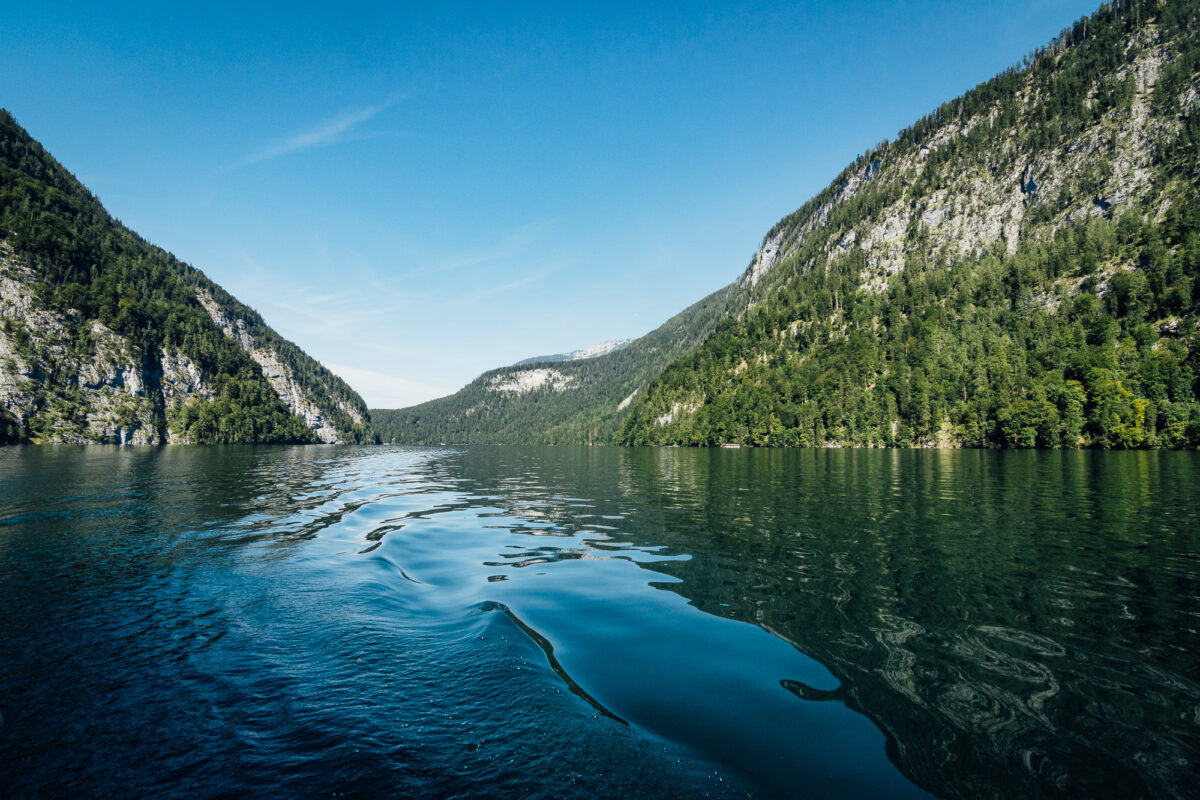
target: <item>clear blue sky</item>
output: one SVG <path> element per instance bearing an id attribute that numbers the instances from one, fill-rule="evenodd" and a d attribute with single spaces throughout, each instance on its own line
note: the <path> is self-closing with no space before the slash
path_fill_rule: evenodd
<path id="1" fill-rule="evenodd" d="M 178 4 L 9 3 L 0 18 L 0 102 L 129 227 L 197 267 L 263 314 L 276 329 L 350 380 L 372 407 L 395 407 L 451 392 L 487 368 L 617 338 L 640 336 L 689 304 L 739 276 L 770 226 L 822 188 L 857 154 L 1040 46 L 1097 4 L 1094 0 L 1013 0 L 1002 2 L 914 2 L 433 4 L 304 4 Z"/>

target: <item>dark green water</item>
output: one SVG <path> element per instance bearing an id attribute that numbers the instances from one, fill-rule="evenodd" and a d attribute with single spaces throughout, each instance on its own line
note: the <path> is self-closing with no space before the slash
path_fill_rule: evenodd
<path id="1" fill-rule="evenodd" d="M 5 796 L 412 797 L 1197 797 L 1200 765 L 1200 455 L 1187 453 L 1034 453 L 866 451 L 722 451 L 556 448 L 323 448 L 131 449 L 0 448 L 0 793 Z"/>

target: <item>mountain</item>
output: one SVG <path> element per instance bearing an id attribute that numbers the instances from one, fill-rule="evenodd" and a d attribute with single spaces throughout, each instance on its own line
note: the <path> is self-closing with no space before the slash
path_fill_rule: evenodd
<path id="1" fill-rule="evenodd" d="M 519 366 L 538 363 L 547 363 L 578 360 L 598 357 L 624 348 L 632 341 L 630 338 L 618 340 L 601 342 L 584 349 L 563 353 L 529 358 L 516 362 L 515 366 Z"/>
<path id="2" fill-rule="evenodd" d="M 347 384 L 266 325 L 262 318 L 193 268 L 147 242 L 115 220 L 89 191 L 27 134 L 7 111 L 0 110 L 0 441 L 151 443 L 252 443 L 363 442 L 376 438 L 364 402 Z"/>
<path id="3" fill-rule="evenodd" d="M 490 371 L 449 397 L 398 411 L 371 411 L 387 442 L 571 443 L 916 446 L 1182 447 L 1200 444 L 1196 183 L 1200 133 L 1196 0 L 1132 0 L 1104 5 L 1037 52 L 859 157 L 824 190 L 771 228 L 741 278 L 620 351 L 584 362 L 532 361 Z"/>
<path id="4" fill-rule="evenodd" d="M 1106 4 L 1021 63 L 973 89 L 856 159 L 830 186 L 772 227 L 741 280 L 747 303 L 723 321 L 699 348 L 673 363 L 635 400 L 618 438 L 624 443 L 841 446 L 1200 447 L 1200 60 L 1200 1 L 1125 0 Z"/>
<path id="5" fill-rule="evenodd" d="M 684 310 L 650 333 L 604 355 L 582 359 L 528 361 L 486 372 L 453 395 L 400 410 L 371 409 L 371 417 L 384 442 L 415 444 L 464 443 L 526 443 L 551 444 L 612 443 L 634 398 L 673 361 L 695 350 L 731 309 L 742 307 L 744 291 L 735 284 L 715 292 Z"/>

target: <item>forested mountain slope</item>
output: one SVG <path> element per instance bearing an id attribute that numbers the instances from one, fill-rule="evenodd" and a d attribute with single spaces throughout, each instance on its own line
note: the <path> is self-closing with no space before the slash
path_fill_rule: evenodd
<path id="1" fill-rule="evenodd" d="M 654 331 L 614 351 L 592 358 L 521 363 L 486 372 L 453 395 L 401 410 L 371 409 L 371 417 L 384 442 L 415 444 L 464 443 L 527 443 L 550 444 L 612 443 L 634 398 L 669 364 L 694 350 L 731 310 L 744 306 L 744 290 L 732 285 L 712 294 L 675 316 Z"/>
<path id="2" fill-rule="evenodd" d="M 1024 62 L 943 106 L 851 164 L 827 189 L 773 227 L 740 283 L 750 300 L 695 351 L 672 364 L 634 404 L 619 439 L 630 444 L 1083 447 L 1196 447 L 1200 442 L 1200 211 L 1197 206 L 1200 150 L 1200 1 L 1129 0 L 1105 5 Z"/>
<path id="3" fill-rule="evenodd" d="M 363 400 L 339 378 L 268 327 L 259 316 L 196 270 L 147 242 L 112 218 L 94 196 L 22 129 L 7 111 L 0 110 L 0 441 L 114 442 L 125 443 L 343 442 L 372 440 L 374 435 Z"/>

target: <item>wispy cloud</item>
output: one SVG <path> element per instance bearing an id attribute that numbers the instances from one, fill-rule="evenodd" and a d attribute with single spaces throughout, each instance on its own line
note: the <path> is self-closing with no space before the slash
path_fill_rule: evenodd
<path id="1" fill-rule="evenodd" d="M 472 302 L 500 293 L 521 287 L 541 280 L 560 270 L 565 264 L 556 264 L 509 282 L 480 289 L 468 295 L 465 299 Z"/>
<path id="2" fill-rule="evenodd" d="M 310 286 L 288 282 L 280 283 L 277 272 L 265 268 L 247 252 L 237 251 L 246 268 L 227 284 L 234 292 L 280 326 L 297 328 L 310 336 L 335 337 L 367 329 L 371 323 L 394 316 L 396 307 L 415 295 L 398 290 L 376 287 L 372 292 L 373 303 L 364 305 L 361 290 L 355 281 L 349 287 L 320 293 L 313 292 Z"/>
<path id="3" fill-rule="evenodd" d="M 532 223 L 521 226 L 502 239 L 484 247 L 458 252 L 431 262 L 406 270 L 403 277 L 410 278 L 432 275 L 516 259 L 522 256 L 539 241 L 545 238 L 549 226 L 542 223 Z"/>
<path id="4" fill-rule="evenodd" d="M 335 116 L 262 149 L 231 165 L 228 169 L 235 169 L 263 162 L 289 154 L 334 143 L 340 140 L 351 130 L 376 116 L 402 99 L 402 95 L 396 95 L 379 104 L 357 109 L 349 109 Z"/>

